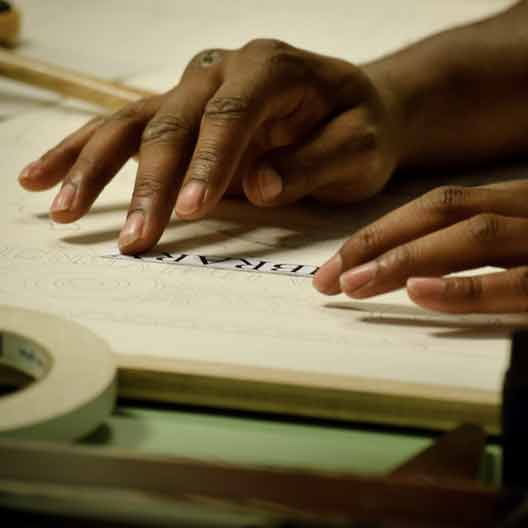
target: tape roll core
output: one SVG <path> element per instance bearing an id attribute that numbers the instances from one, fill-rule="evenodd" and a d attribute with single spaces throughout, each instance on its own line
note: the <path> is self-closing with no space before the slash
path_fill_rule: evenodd
<path id="1" fill-rule="evenodd" d="M 0 305 L 0 363 L 19 370 L 36 379 L 28 387 L 0 398 L 0 437 L 55 441 L 73 440 L 89 433 L 102 423 L 112 411 L 115 404 L 117 390 L 115 361 L 108 345 L 94 334 L 76 323 L 42 313 Z"/>

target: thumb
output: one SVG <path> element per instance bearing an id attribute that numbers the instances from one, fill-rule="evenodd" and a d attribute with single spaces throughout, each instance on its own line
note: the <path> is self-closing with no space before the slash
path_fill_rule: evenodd
<path id="1" fill-rule="evenodd" d="M 369 196 L 380 190 L 389 178 L 391 168 L 389 161 L 383 159 L 378 131 L 366 116 L 367 111 L 363 108 L 359 107 L 342 114 L 318 130 L 304 144 L 278 149 L 271 152 L 256 165 L 255 169 L 246 173 L 243 180 L 243 189 L 248 199 L 257 206 L 278 206 L 292 203 L 308 195 L 312 195 L 335 202 L 346 203 L 356 202 Z"/>

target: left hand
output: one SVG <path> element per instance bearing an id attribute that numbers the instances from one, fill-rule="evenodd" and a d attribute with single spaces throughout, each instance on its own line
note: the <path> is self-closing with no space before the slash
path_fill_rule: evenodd
<path id="1" fill-rule="evenodd" d="M 408 295 L 416 303 L 428 309 L 451 313 L 507 313 L 528 311 L 528 181 L 516 181 L 478 187 L 440 187 L 390 213 L 353 235 L 333 257 L 315 274 L 314 285 L 320 292 L 331 295 L 342 292 L 351 297 L 362 299 L 406 286 Z M 444 274 L 475 268 L 483 266 L 502 266 L 506 271 L 466 277 L 443 278 Z"/>
<path id="2" fill-rule="evenodd" d="M 61 181 L 61 188 L 51 207 L 51 217 L 55 222 L 66 223 L 76 221 L 88 212 L 99 195 L 130 157 L 137 153 L 138 170 L 125 224 L 119 239 L 120 250 L 131 255 L 146 251 L 157 243 L 175 210 L 180 219 L 195 220 L 210 214 L 226 193 L 244 194 L 252 204 L 263 207 L 287 205 L 309 195 L 328 202 L 353 203 L 374 195 L 384 187 L 399 161 L 405 127 L 397 95 L 382 76 L 339 59 L 320 55 L 271 39 L 256 39 L 235 50 L 206 50 L 192 58 L 177 86 L 164 94 L 140 100 L 107 117 L 85 125 L 23 170 L 20 176 L 20 184 L 29 191 L 45 191 Z"/>

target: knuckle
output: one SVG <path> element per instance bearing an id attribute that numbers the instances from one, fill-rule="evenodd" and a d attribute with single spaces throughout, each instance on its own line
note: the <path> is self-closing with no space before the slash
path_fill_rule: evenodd
<path id="1" fill-rule="evenodd" d="M 233 97 L 215 97 L 208 102 L 204 112 L 204 116 L 212 120 L 224 121 L 225 120 L 241 119 L 248 113 L 250 106 L 250 101 L 245 96 L 235 96 Z"/>
<path id="2" fill-rule="evenodd" d="M 102 126 L 107 122 L 109 116 L 105 115 L 99 115 L 89 120 L 82 128 L 85 129 L 96 130 Z"/>
<path id="3" fill-rule="evenodd" d="M 77 159 L 75 163 L 75 172 L 81 173 L 85 177 L 90 178 L 91 176 L 95 177 L 99 177 L 103 171 L 105 167 L 102 159 L 93 156 L 87 153 L 81 152 Z"/>
<path id="4" fill-rule="evenodd" d="M 197 149 L 193 157 L 191 171 L 194 179 L 200 179 L 206 181 L 209 179 L 209 175 L 214 168 L 214 167 L 218 165 L 219 159 L 217 151 L 211 147 L 202 147 Z"/>
<path id="5" fill-rule="evenodd" d="M 477 277 L 467 277 L 453 278 L 446 283 L 445 297 L 450 298 L 461 298 L 471 302 L 477 301 L 481 299 L 483 291 L 482 281 L 480 277 L 476 276 Z"/>
<path id="6" fill-rule="evenodd" d="M 360 252 L 365 255 L 369 255 L 376 251 L 380 247 L 381 239 L 381 233 L 377 227 L 373 225 L 369 225 L 361 230 L 356 237 L 356 244 L 359 248 Z"/>
<path id="7" fill-rule="evenodd" d="M 172 144 L 183 138 L 189 137 L 194 134 L 194 129 L 182 116 L 167 114 L 153 119 L 146 127 L 142 135 L 142 144 Z"/>
<path id="8" fill-rule="evenodd" d="M 469 219 L 467 224 L 471 238 L 479 244 L 488 244 L 494 242 L 498 239 L 501 225 L 500 218 L 498 215 L 490 214 L 480 214 Z"/>
<path id="9" fill-rule="evenodd" d="M 416 260 L 413 250 L 409 244 L 404 244 L 390 251 L 384 256 L 380 258 L 379 263 L 380 268 L 384 268 L 392 270 L 411 270 Z"/>
<path id="10" fill-rule="evenodd" d="M 66 137 L 40 157 L 45 161 L 55 156 L 59 155 L 72 164 L 75 162 L 79 154 L 79 147 L 77 142 L 75 139 L 78 133 L 81 133 L 86 130 L 90 131 L 90 134 L 95 134 L 107 121 L 107 116 L 97 116 L 89 121 L 75 133 Z M 85 140 L 88 141 L 89 137 Z"/>
<path id="11" fill-rule="evenodd" d="M 283 41 L 276 39 L 256 39 L 247 43 L 242 49 L 242 54 L 250 54 L 257 57 L 258 62 L 265 73 L 273 77 L 280 75 L 297 79 L 305 77 L 308 69 L 308 62 L 305 54 Z"/>
<path id="12" fill-rule="evenodd" d="M 460 186 L 441 186 L 425 194 L 421 200 L 421 204 L 425 209 L 443 213 L 452 211 L 453 209 L 457 209 L 464 205 L 467 199 L 467 189 Z"/>
<path id="13" fill-rule="evenodd" d="M 151 198 L 160 194 L 163 188 L 162 183 L 157 179 L 151 176 L 147 175 L 143 175 L 137 179 L 135 185 L 133 194 L 135 198 Z"/>
<path id="14" fill-rule="evenodd" d="M 56 156 L 60 156 L 67 162 L 73 164 L 75 161 L 79 153 L 77 148 L 71 144 L 68 137 L 60 143 L 46 152 L 46 153 L 41 156 L 41 159 L 45 162 L 51 159 Z"/>
<path id="15" fill-rule="evenodd" d="M 133 119 L 137 116 L 138 112 L 135 104 L 129 104 L 114 113 L 109 115 L 106 120 L 107 123 L 118 121 L 125 121 Z"/>
<path id="16" fill-rule="evenodd" d="M 289 50 L 290 46 L 282 40 L 271 38 L 258 38 L 251 40 L 242 47 L 242 51 L 277 52 L 275 51 Z"/>
<path id="17" fill-rule="evenodd" d="M 297 52 L 293 50 L 277 50 L 267 55 L 264 61 L 264 67 L 267 68 L 269 74 L 272 78 L 280 76 L 293 81 L 301 81 L 306 80 L 309 76 L 310 67 L 306 59 Z"/>
<path id="18" fill-rule="evenodd" d="M 134 121 L 143 118 L 147 107 L 151 104 L 151 98 L 145 98 L 136 102 L 130 103 L 126 105 L 122 108 L 106 117 L 105 123 L 111 123 L 117 121 L 119 122 L 124 121 Z"/>

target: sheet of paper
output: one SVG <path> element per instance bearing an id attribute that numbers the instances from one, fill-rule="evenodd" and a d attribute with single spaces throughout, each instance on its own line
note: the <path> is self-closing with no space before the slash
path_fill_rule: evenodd
<path id="1" fill-rule="evenodd" d="M 0 302 L 59 314 L 84 324 L 106 339 L 118 355 L 160 356 L 169 358 L 205 361 L 454 386 L 498 391 L 507 348 L 506 331 L 499 328 L 504 321 L 494 317 L 448 317 L 431 314 L 413 306 L 402 291 L 361 302 L 338 297 L 329 299 L 317 293 L 306 278 L 265 274 L 248 274 L 222 269 L 204 269 L 144 261 L 102 258 L 114 245 L 125 215 L 135 172 L 131 162 L 105 191 L 88 216 L 68 226 L 51 223 L 47 211 L 54 192 L 26 193 L 17 186 L 16 171 L 83 120 L 70 112 L 52 109 L 10 121 L 8 125 L 0 126 L 0 139 L 4 147 L 0 166 L 4 179 L 4 191 L 0 196 L 2 217 Z M 404 189 L 380 196 L 369 204 L 343 209 L 325 208 L 315 204 L 275 210 L 253 208 L 244 202 L 226 201 L 208 218 L 197 223 L 172 220 L 157 248 L 158 252 L 226 257 L 245 255 L 268 261 L 320 265 L 359 226 L 409 198 Z"/>
<path id="2" fill-rule="evenodd" d="M 284 275 L 294 277 L 302 277 L 313 278 L 318 269 L 318 266 L 302 264 L 295 264 L 280 262 L 273 262 L 247 256 L 235 255 L 222 257 L 207 255 L 196 255 L 185 253 L 174 253 L 153 251 L 138 255 L 131 256 L 123 255 L 117 251 L 107 255 L 102 255 L 106 258 L 133 261 L 138 261 L 148 263 L 162 263 L 168 265 L 187 266 L 204 269 L 213 269 L 228 270 L 242 272 L 265 273 L 276 275 Z"/>
<path id="3" fill-rule="evenodd" d="M 5 114 L 27 113 L 0 125 L 2 190 L 0 194 L 0 303 L 46 311 L 80 322 L 108 341 L 123 365 L 157 365 L 204 365 L 204 373 L 221 371 L 227 376 L 238 368 L 257 380 L 259 371 L 275 372 L 278 380 L 323 379 L 328 387 L 351 380 L 373 380 L 368 390 L 400 387 L 405 394 L 405 384 L 419 384 L 426 399 L 428 387 L 441 387 L 461 400 L 496 402 L 508 347 L 508 325 L 525 322 L 525 318 L 467 317 L 452 318 L 428 313 L 412 305 L 402 291 L 360 302 L 339 297 L 328 299 L 314 291 L 308 278 L 271 273 L 241 273 L 236 270 L 174 265 L 146 259 L 102 258 L 112 252 L 126 212 L 135 172 L 134 163 L 128 164 L 100 198 L 89 215 L 71 225 L 53 225 L 47 213 L 54 191 L 30 195 L 19 188 L 15 178 L 19 170 L 90 117 L 77 104 L 57 106 L 55 98 L 21 108 L 17 97 L 32 98 L 31 90 L 14 94 L 18 107 L 9 104 Z M 511 0 L 429 2 L 341 2 L 322 19 L 319 1 L 296 1 L 286 7 L 279 0 L 265 3 L 199 1 L 185 4 L 162 0 L 155 3 L 98 0 L 71 10 L 69 1 L 18 0 L 25 17 L 23 52 L 108 78 L 132 80 L 137 85 L 160 90 L 171 87 L 192 55 L 205 47 L 236 47 L 257 36 L 276 37 L 306 48 L 360 62 L 379 55 L 429 33 L 507 7 Z M 189 223 L 172 220 L 156 250 L 159 254 L 203 256 L 219 260 L 240 257 L 277 264 L 320 265 L 358 228 L 425 189 L 453 178 L 424 179 L 391 189 L 368 204 L 342 209 L 326 208 L 313 203 L 286 209 L 256 209 L 243 202 L 226 201 L 206 220 Z M 510 177 L 527 177 L 525 168 L 465 175 L 459 181 L 472 183 Z M 307 399 L 305 406 L 318 404 Z"/>

